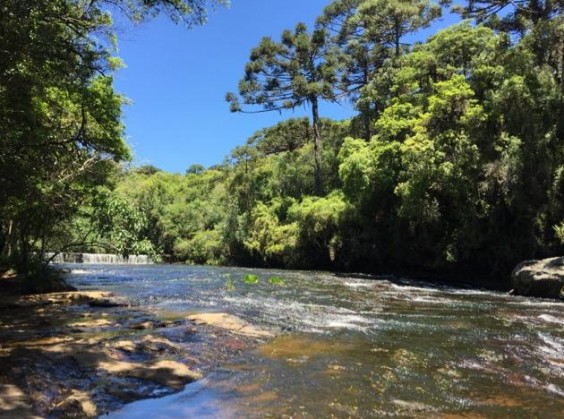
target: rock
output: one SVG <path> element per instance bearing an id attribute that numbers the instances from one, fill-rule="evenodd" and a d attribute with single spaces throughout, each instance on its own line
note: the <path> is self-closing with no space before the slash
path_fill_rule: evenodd
<path id="1" fill-rule="evenodd" d="M 0 308 L 20 308 L 37 307 L 54 305 L 84 304 L 88 303 L 90 304 L 95 301 L 107 301 L 113 295 L 109 292 L 95 291 L 72 291 L 70 292 L 57 292 L 41 294 L 35 294 L 19 296 L 9 296 L 0 300 Z"/>
<path id="2" fill-rule="evenodd" d="M 139 318 L 141 319 L 136 319 L 128 325 L 128 328 L 134 330 L 145 330 L 165 328 L 168 327 L 167 323 L 159 320 L 151 319 L 147 319 Z"/>
<path id="3" fill-rule="evenodd" d="M 123 307 L 127 305 L 126 303 L 122 301 L 118 301 L 115 299 L 95 299 L 87 303 L 91 307 L 112 308 L 113 307 Z"/>
<path id="4" fill-rule="evenodd" d="M 138 378 L 144 380 L 149 380 L 179 391 L 185 385 L 201 378 L 201 374 L 191 370 L 185 365 L 179 362 L 171 360 L 161 360 L 150 363 L 128 362 L 108 359 L 98 363 L 97 367 L 105 371 L 110 374 L 114 374 L 122 376 Z"/>
<path id="5" fill-rule="evenodd" d="M 83 391 L 75 390 L 71 390 L 71 393 L 57 407 L 61 409 L 64 413 L 64 416 L 71 416 L 69 413 L 71 412 L 76 414 L 76 416 L 83 417 L 94 417 L 98 416 L 98 412 L 96 406 L 92 400 L 89 394 Z"/>
<path id="6" fill-rule="evenodd" d="M 198 313 L 189 316 L 188 319 L 192 321 L 197 325 L 207 325 L 220 328 L 239 335 L 256 338 L 273 338 L 274 334 L 272 332 L 250 324 L 242 319 L 230 314 L 224 313 Z"/>
<path id="7" fill-rule="evenodd" d="M 512 272 L 511 277 L 513 292 L 518 295 L 564 299 L 564 257 L 553 258 L 540 260 L 531 260 L 520 263 Z"/>
<path id="8" fill-rule="evenodd" d="M 407 401 L 396 399 L 397 400 L 392 400 L 392 404 L 396 406 L 402 411 L 415 412 L 432 411 L 433 409 L 429 406 L 419 402 L 415 402 Z"/>
<path id="9" fill-rule="evenodd" d="M 85 329 L 94 328 L 98 328 L 102 327 L 111 326 L 112 324 L 109 320 L 101 318 L 102 319 L 94 319 L 77 322 L 72 322 L 68 324 L 69 327 L 74 328 L 87 328 Z"/>
<path id="10" fill-rule="evenodd" d="M 39 419 L 39 416 L 33 415 L 31 407 L 31 400 L 21 389 L 14 385 L 8 384 L 0 384 L 0 418 L 12 418 L 16 417 L 21 418 L 35 418 Z"/>
<path id="11" fill-rule="evenodd" d="M 129 340 L 122 340 L 115 342 L 113 345 L 114 348 L 127 352 L 131 353 L 135 351 L 136 349 L 136 344 L 133 342 Z"/>

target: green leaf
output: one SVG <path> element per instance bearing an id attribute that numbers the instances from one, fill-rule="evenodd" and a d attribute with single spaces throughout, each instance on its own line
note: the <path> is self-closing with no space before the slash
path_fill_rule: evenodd
<path id="1" fill-rule="evenodd" d="M 244 278 L 244 282 L 247 284 L 257 284 L 259 281 L 259 279 L 257 275 L 251 274 L 247 274 Z"/>

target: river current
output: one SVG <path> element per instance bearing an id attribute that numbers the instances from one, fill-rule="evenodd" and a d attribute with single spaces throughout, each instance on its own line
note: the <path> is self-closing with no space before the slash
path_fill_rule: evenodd
<path id="1" fill-rule="evenodd" d="M 225 312 L 238 316 L 255 325 L 275 330 L 278 336 L 213 367 L 204 379 L 189 385 L 179 394 L 132 403 L 107 418 L 156 418 L 327 417 L 461 417 L 564 418 L 564 306 L 561 302 L 510 296 L 503 293 L 442 286 L 407 280 L 369 279 L 325 273 L 161 265 L 139 266 L 111 265 L 71 265 L 70 283 L 81 289 L 109 290 L 130 300 L 132 304 L 158 311 L 180 313 Z M 247 274 L 257 275 L 258 283 L 247 283 L 244 279 Z"/>

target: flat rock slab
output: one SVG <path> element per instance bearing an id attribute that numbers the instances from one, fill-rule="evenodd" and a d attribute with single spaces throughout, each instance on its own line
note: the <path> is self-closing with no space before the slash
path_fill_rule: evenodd
<path id="1" fill-rule="evenodd" d="M 17 296 L 8 296 L 0 299 L 0 309 L 5 308 L 18 308 L 37 307 L 49 305 L 78 304 L 89 304 L 93 306 L 110 307 L 120 306 L 126 304 L 120 299 L 112 297 L 112 293 L 100 291 L 72 291 L 70 292 L 63 292 L 40 294 Z"/>
<path id="2" fill-rule="evenodd" d="M 191 370 L 185 365 L 179 362 L 170 360 L 161 360 L 151 363 L 141 363 L 112 360 L 106 360 L 98 363 L 97 367 L 106 371 L 107 373 L 153 381 L 173 389 L 178 390 L 182 389 L 186 384 L 201 378 L 201 375 Z"/>
<path id="3" fill-rule="evenodd" d="M 30 400 L 19 387 L 9 384 L 0 384 L 0 418 L 29 418 L 31 419 L 40 418 L 39 416 L 35 416 L 30 408 L 31 404 Z"/>
<path id="4" fill-rule="evenodd" d="M 188 316 L 188 319 L 195 323 L 197 325 L 208 325 L 226 330 L 235 334 L 256 338 L 272 338 L 276 336 L 271 331 L 255 326 L 236 316 L 226 313 L 199 313 Z"/>

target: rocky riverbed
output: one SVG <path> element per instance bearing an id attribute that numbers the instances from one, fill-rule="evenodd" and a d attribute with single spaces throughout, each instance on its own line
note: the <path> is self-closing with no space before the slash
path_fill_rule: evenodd
<path id="1" fill-rule="evenodd" d="M 198 379 L 219 362 L 236 357 L 238 353 L 272 337 L 272 332 L 251 326 L 237 317 L 221 313 L 182 313 L 147 310 L 139 306 L 129 306 L 127 301 L 116 298 L 107 292 L 86 291 L 23 296 L 5 296 L 0 299 L 0 418 L 67 417 L 96 417 L 136 400 L 161 396 L 179 391 L 188 383 Z"/>

